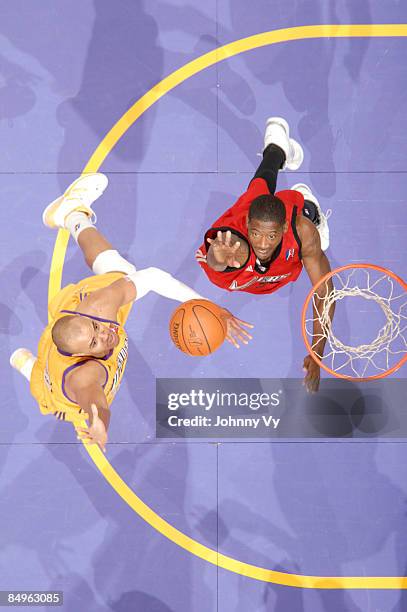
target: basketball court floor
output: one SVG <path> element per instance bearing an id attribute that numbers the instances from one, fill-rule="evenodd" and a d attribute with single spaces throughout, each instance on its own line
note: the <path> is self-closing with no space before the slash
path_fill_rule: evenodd
<path id="1" fill-rule="evenodd" d="M 205 230 L 245 189 L 259 161 L 266 117 L 285 116 L 306 155 L 300 171 L 280 173 L 280 190 L 302 181 L 310 185 L 325 210 L 331 208 L 331 244 L 327 254 L 332 267 L 369 261 L 406 277 L 407 103 L 407 14 L 404 2 L 273 0 L 146 1 L 138 0 L 27 3 L 17 0 L 3 7 L 0 46 L 1 299 L 0 304 L 2 403 L 0 430 L 0 591 L 64 591 L 63 611 L 110 612 L 401 612 L 407 610 L 407 453 L 401 404 L 391 402 L 393 386 L 405 390 L 406 366 L 368 390 L 363 411 L 333 410 L 319 404 L 319 419 L 291 410 L 307 421 L 307 434 L 268 438 L 160 438 L 156 436 L 156 379 L 291 379 L 301 388 L 304 348 L 299 318 L 310 283 L 304 272 L 297 282 L 270 296 L 223 292 L 210 283 L 193 258 Z M 57 234 L 41 225 L 42 209 L 85 169 L 107 173 L 110 187 L 95 205 L 99 228 L 136 267 L 160 266 L 254 326 L 252 342 L 238 351 L 226 343 L 214 354 L 203 359 L 186 356 L 170 343 L 167 323 L 176 304 L 153 293 L 135 304 L 126 327 L 131 348 L 125 378 L 113 405 L 107 454 L 84 448 L 69 425 L 41 415 L 22 376 L 7 365 L 12 350 L 23 345 L 34 351 L 47 320 L 48 291 L 89 275 L 76 244 L 56 242 Z M 371 399 L 382 388 L 390 389 L 385 410 Z M 323 373 L 322 391 L 332 378 Z"/>

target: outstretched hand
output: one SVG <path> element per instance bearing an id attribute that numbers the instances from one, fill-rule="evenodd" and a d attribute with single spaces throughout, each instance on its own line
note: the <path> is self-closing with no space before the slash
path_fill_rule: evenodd
<path id="1" fill-rule="evenodd" d="M 216 262 L 216 263 L 230 267 L 240 268 L 241 264 L 236 258 L 236 254 L 240 246 L 239 240 L 232 245 L 231 242 L 231 231 L 224 232 L 218 231 L 216 239 L 207 238 L 207 240 L 211 245 L 213 256 Z"/>
<path id="2" fill-rule="evenodd" d="M 309 354 L 304 358 L 303 365 L 303 371 L 306 373 L 304 379 L 303 384 L 306 388 L 308 392 L 312 393 L 316 393 L 319 389 L 320 381 L 320 367 Z"/>
<path id="3" fill-rule="evenodd" d="M 225 322 L 227 331 L 226 336 L 226 340 L 235 346 L 235 348 L 240 348 L 239 341 L 247 345 L 252 338 L 252 337 L 244 328 L 251 328 L 255 327 L 251 324 L 235 317 L 227 310 L 222 308 L 220 314 L 224 321 Z"/>
<path id="4" fill-rule="evenodd" d="M 98 412 L 97 406 L 95 404 L 91 404 L 92 418 L 93 416 L 92 424 L 87 428 L 81 428 L 77 427 L 76 430 L 78 434 L 77 437 L 82 440 L 84 444 L 92 445 L 94 444 L 98 444 L 101 450 L 106 453 L 107 432 L 105 426 L 103 422 L 100 418 Z"/>

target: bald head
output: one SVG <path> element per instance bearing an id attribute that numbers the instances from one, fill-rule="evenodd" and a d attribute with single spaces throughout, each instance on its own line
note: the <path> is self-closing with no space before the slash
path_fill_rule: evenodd
<path id="1" fill-rule="evenodd" d="M 77 339 L 83 334 L 83 323 L 81 317 L 76 315 L 66 315 L 58 320 L 54 325 L 52 329 L 52 337 L 53 341 L 59 350 L 69 353 L 75 353 L 76 349 Z"/>
<path id="2" fill-rule="evenodd" d="M 103 357 L 115 348 L 119 343 L 119 337 L 117 333 L 110 329 L 108 324 L 100 321 L 95 317 L 89 317 L 77 315 L 67 315 L 59 319 L 54 325 L 52 329 L 52 340 L 60 351 L 74 355 L 81 356 L 93 356 L 98 358 Z"/>

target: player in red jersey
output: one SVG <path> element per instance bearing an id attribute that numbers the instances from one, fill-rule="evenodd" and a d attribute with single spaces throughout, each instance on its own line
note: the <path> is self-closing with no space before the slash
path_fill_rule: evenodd
<path id="1" fill-rule="evenodd" d="M 243 291 L 256 294 L 268 294 L 297 279 L 304 266 L 313 286 L 331 269 L 324 251 L 329 247 L 328 215 L 323 214 L 316 198 L 306 184 L 297 184 L 291 189 L 275 193 L 278 171 L 282 168 L 297 170 L 303 161 L 302 146 L 289 136 L 288 122 L 278 117 L 272 117 L 267 120 L 264 143 L 263 159 L 246 191 L 231 208 L 222 215 L 205 234 L 204 241 L 195 256 L 199 264 L 213 283 L 229 291 Z M 319 389 L 320 369 L 316 362 L 308 355 L 304 360 L 305 377 L 304 382 L 309 391 L 315 391 Z M 315 350 L 320 356 L 323 352 L 325 341 L 321 339 Z M 317 322 L 314 331 L 315 337 L 319 331 Z"/>

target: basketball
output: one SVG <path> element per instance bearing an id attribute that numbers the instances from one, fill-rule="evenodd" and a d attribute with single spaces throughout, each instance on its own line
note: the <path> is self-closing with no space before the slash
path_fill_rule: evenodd
<path id="1" fill-rule="evenodd" d="M 199 299 L 194 300 L 190 300 L 180 305 L 174 312 L 171 318 L 169 326 L 170 336 L 176 347 L 185 353 L 192 356 L 205 356 L 216 351 L 224 341 L 226 334 L 226 326 L 220 315 L 221 309 L 215 304 L 207 300 Z"/>

